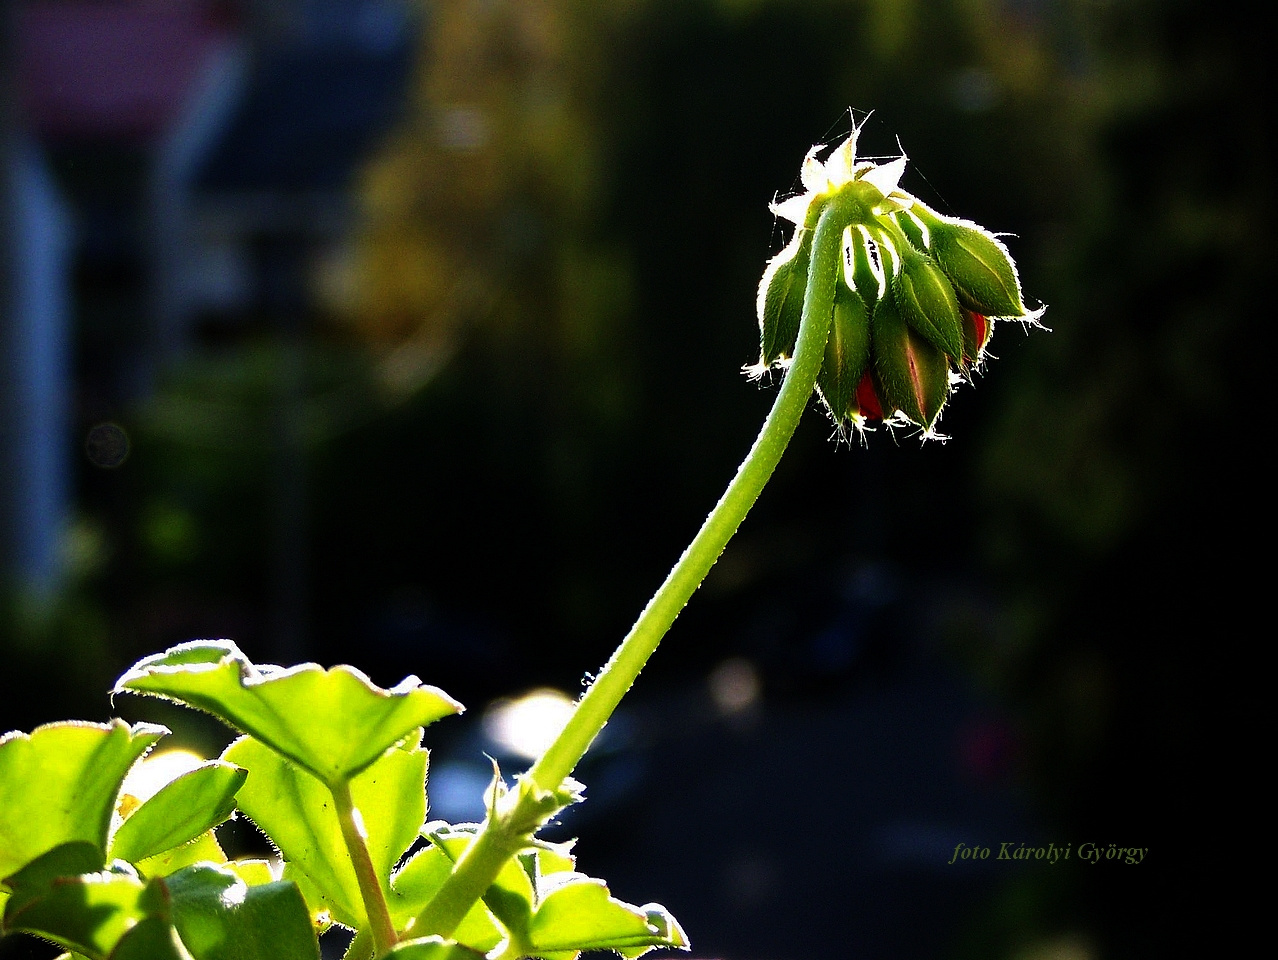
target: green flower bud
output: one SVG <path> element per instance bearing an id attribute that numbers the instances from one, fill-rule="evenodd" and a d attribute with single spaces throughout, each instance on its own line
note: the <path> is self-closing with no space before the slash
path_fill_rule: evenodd
<path id="1" fill-rule="evenodd" d="M 994 235 L 973 222 L 940 216 L 917 203 L 916 210 L 928 227 L 930 252 L 953 284 L 959 300 L 964 307 L 986 317 L 1022 317 L 1026 315 L 1019 279 L 1014 262 L 1006 248 Z"/>
<path id="2" fill-rule="evenodd" d="M 888 285 L 902 317 L 912 328 L 924 336 L 938 349 L 955 358 L 962 357 L 963 346 L 961 313 L 953 286 L 939 266 L 929 257 L 910 248 L 897 251 L 901 261 L 899 270 Z"/>
<path id="3" fill-rule="evenodd" d="M 804 223 L 799 226 L 788 246 L 770 260 L 761 280 L 756 305 L 761 337 L 760 367 L 765 368 L 777 360 L 793 353 L 802 316 L 814 230 L 824 204 L 819 200 L 808 205 Z"/>
<path id="4" fill-rule="evenodd" d="M 857 129 L 822 161 L 815 146 L 806 157 L 800 174 L 805 192 L 771 205 L 774 214 L 797 225 L 796 234 L 787 248 L 770 261 L 758 291 L 757 308 L 761 340 L 761 363 L 745 369 L 754 377 L 778 360 L 793 356 L 802 324 L 809 281 L 824 310 L 829 303 L 829 325 L 815 389 L 840 428 L 849 420 L 859 429 L 872 419 L 914 422 L 930 437 L 953 384 L 983 361 L 995 317 L 1013 318 L 1034 326 L 1044 310 L 1026 311 L 1014 263 L 996 236 L 970 222 L 940 216 L 898 186 L 907 162 L 904 156 L 880 165 L 855 158 Z M 822 269 L 836 275 L 811 276 L 815 228 L 828 211 L 830 228 L 843 227 L 843 263 L 835 265 L 830 247 L 822 249 Z M 804 377 L 812 377 L 812 366 L 803 363 Z M 826 318 L 809 316 L 810 324 Z"/>
<path id="5" fill-rule="evenodd" d="M 949 387 L 949 368 L 946 355 L 907 323 L 893 296 L 886 296 L 876 305 L 871 322 L 871 338 L 878 393 L 884 411 L 896 410 L 926 431 L 931 431 L 947 398 Z"/>
<path id="6" fill-rule="evenodd" d="M 757 308 L 760 327 L 761 349 L 760 364 L 765 367 L 782 357 L 790 355 L 794 349 L 800 324 L 807 281 L 809 257 L 805 248 L 782 260 L 787 250 L 773 258 L 763 276 L 758 295 Z M 810 245 L 810 232 L 804 237 Z"/>
<path id="7" fill-rule="evenodd" d="M 859 294 L 840 281 L 836 286 L 830 331 L 826 342 L 823 365 L 818 378 L 818 386 L 821 396 L 836 422 L 858 412 L 854 400 L 857 388 L 869 364 L 870 346 L 869 308 Z"/>

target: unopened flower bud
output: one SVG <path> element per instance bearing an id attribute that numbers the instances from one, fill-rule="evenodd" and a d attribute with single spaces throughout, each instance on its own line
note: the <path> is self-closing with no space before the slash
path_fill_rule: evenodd
<path id="1" fill-rule="evenodd" d="M 915 208 L 928 227 L 930 253 L 952 282 L 961 305 L 985 317 L 1022 317 L 1026 314 L 1015 264 L 1005 246 L 992 234 L 973 222 L 940 216 L 918 204 Z"/>
<path id="2" fill-rule="evenodd" d="M 869 364 L 870 346 L 869 309 L 861 296 L 844 282 L 838 282 L 836 288 L 830 330 L 826 342 L 823 365 L 817 380 L 820 393 L 835 420 L 839 421 L 857 412 L 854 403 L 855 392 Z"/>
<path id="3" fill-rule="evenodd" d="M 955 358 L 962 357 L 962 323 L 959 306 L 954 289 L 946 275 L 931 258 L 911 248 L 898 251 L 901 261 L 899 270 L 888 284 L 902 317 L 912 328 L 924 336 L 939 350 Z"/>
<path id="4" fill-rule="evenodd" d="M 793 352 L 801 320 L 807 281 L 811 232 L 800 230 L 793 243 L 770 261 L 760 284 L 757 305 L 761 339 L 761 365 L 766 366 L 783 356 L 788 356 Z"/>
<path id="5" fill-rule="evenodd" d="M 871 324 L 871 336 L 876 377 L 884 410 L 890 409 L 900 411 L 906 418 L 927 430 L 931 430 L 947 398 L 949 387 L 949 367 L 945 353 L 913 329 L 906 321 L 893 296 L 886 296 L 876 305 Z"/>
<path id="6" fill-rule="evenodd" d="M 793 356 L 805 321 L 805 300 L 811 278 L 813 299 L 806 311 L 813 336 L 802 336 L 816 351 L 817 324 L 826 331 L 822 364 L 815 376 L 817 392 L 840 427 L 849 419 L 859 428 L 869 419 L 908 420 L 922 427 L 925 436 L 935 436 L 934 428 L 952 385 L 983 361 L 995 317 L 1014 318 L 1033 326 L 1042 312 L 1025 310 L 1015 264 L 999 239 L 974 223 L 941 216 L 900 188 L 906 157 L 879 164 L 856 159 L 857 129 L 822 161 L 814 147 L 802 166 L 803 193 L 773 204 L 773 213 L 798 227 L 792 242 L 769 263 L 759 289 L 757 306 L 761 338 L 761 363 L 746 369 L 755 376 L 778 360 Z M 836 262 L 827 229 L 841 230 L 843 262 Z M 804 378 L 814 377 L 811 362 L 786 370 L 802 369 Z M 812 250 L 818 223 L 823 233 L 821 250 Z"/>

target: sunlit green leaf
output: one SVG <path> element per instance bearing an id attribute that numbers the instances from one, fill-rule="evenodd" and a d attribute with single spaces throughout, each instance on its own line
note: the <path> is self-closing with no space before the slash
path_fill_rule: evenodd
<path id="1" fill-rule="evenodd" d="M 206 862 L 221 864 L 226 862 L 227 858 L 217 841 L 212 831 L 206 831 L 194 840 L 170 849 L 160 854 L 137 861 L 135 865 L 140 873 L 147 877 L 166 876 L 192 864 Z"/>
<path id="2" fill-rule="evenodd" d="M 64 722 L 39 727 L 30 734 L 12 732 L 0 739 L 0 877 L 4 877 L 59 844 L 77 840 L 91 842 L 105 856 L 108 829 L 122 781 L 132 764 L 168 731 L 164 728 L 144 723 L 131 727 L 119 719 L 106 724 Z"/>
<path id="3" fill-rule="evenodd" d="M 410 677 L 389 690 L 375 686 L 363 673 L 347 665 L 326 669 L 311 663 L 285 669 L 269 665 L 255 666 L 229 641 L 193 641 L 139 662 L 117 682 L 116 691 L 148 694 L 176 700 L 209 712 L 294 761 L 327 783 L 338 783 L 361 771 L 412 730 L 462 710 L 461 705 L 439 690 Z"/>
<path id="4" fill-rule="evenodd" d="M 182 943 L 173 925 L 166 919 L 157 916 L 145 919 L 124 933 L 107 960 L 195 960 Z"/>
<path id="5" fill-rule="evenodd" d="M 248 779 L 237 795 L 239 806 L 278 847 L 288 862 L 287 876 L 296 876 L 313 910 L 328 909 L 334 920 L 357 928 L 366 924 L 362 899 L 329 790 L 315 778 L 252 738 L 241 738 L 229 747 L 223 757 L 249 771 Z M 351 794 L 366 829 L 368 849 L 384 889 L 389 888 L 391 870 L 418 836 L 426 811 L 425 786 L 427 754 L 414 737 L 384 752 L 380 758 L 351 781 Z M 323 906 L 314 902 L 317 896 L 323 900 Z"/>
<path id="6" fill-rule="evenodd" d="M 7 918 L 24 908 L 26 904 L 47 895 L 54 883 L 64 877 L 71 877 L 103 870 L 105 862 L 102 853 L 93 843 L 86 841 L 71 841 L 48 850 L 9 876 L 0 878 L 0 882 L 13 894 L 4 905 L 3 917 Z"/>
<path id="7" fill-rule="evenodd" d="M 117 870 L 68 874 L 97 853 L 84 841 L 57 847 L 5 880 L 14 893 L 5 910 L 4 927 L 6 932 L 24 932 L 38 935 L 95 960 L 103 960 L 110 955 L 123 935 L 147 917 L 163 915 L 164 895 L 154 884 L 146 885 L 131 871 Z"/>
<path id="8" fill-rule="evenodd" d="M 239 859 L 224 863 L 224 868 L 230 870 L 251 886 L 259 885 L 274 882 L 280 878 L 274 872 L 270 862 L 262 859 Z"/>
<path id="9" fill-rule="evenodd" d="M 387 959 L 402 960 L 483 960 L 484 954 L 456 942 L 433 936 L 400 943 L 385 955 Z"/>
<path id="10" fill-rule="evenodd" d="M 611 897 L 603 881 L 577 874 L 565 873 L 551 876 L 543 890 L 531 925 L 531 942 L 539 952 L 574 950 L 665 947 L 685 947 L 687 942 L 682 930 L 664 910 L 655 904 L 638 908 Z M 650 912 L 659 922 L 650 920 Z"/>
<path id="11" fill-rule="evenodd" d="M 235 808 L 235 794 L 247 776 L 247 771 L 214 759 L 174 779 L 138 807 L 118 828 L 111 842 L 110 856 L 134 862 L 161 853 L 192 840 L 228 818 Z"/>
<path id="12" fill-rule="evenodd" d="M 389 900 L 393 923 L 400 930 L 427 905 L 452 871 L 454 860 L 440 847 L 433 844 L 415 853 L 396 874 L 392 881 L 392 894 Z M 479 902 L 472 907 L 452 934 L 453 939 L 483 953 L 488 952 L 502 940 L 504 935 L 483 903 Z"/>
<path id="13" fill-rule="evenodd" d="M 184 945 L 196 960 L 319 960 L 319 948 L 305 903 L 296 886 L 282 880 L 252 887 L 232 871 L 222 866 L 197 865 L 175 873 L 164 881 L 170 895 L 173 920 Z"/>

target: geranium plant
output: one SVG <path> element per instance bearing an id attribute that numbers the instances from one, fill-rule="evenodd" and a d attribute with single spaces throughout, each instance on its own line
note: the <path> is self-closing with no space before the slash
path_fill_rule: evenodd
<path id="1" fill-rule="evenodd" d="M 61 722 L 0 738 L 0 900 L 4 930 L 47 938 L 76 958 L 103 960 L 319 960 L 319 936 L 335 925 L 354 932 L 346 957 L 410 960 L 569 960 L 583 951 L 608 950 L 634 958 L 656 947 L 687 948 L 687 936 L 659 904 L 633 906 L 613 898 L 605 883 L 578 871 L 571 845 L 546 842 L 537 834 L 560 810 L 583 799 L 572 773 L 767 483 L 815 389 L 841 433 L 881 420 L 932 436 L 950 392 L 983 364 L 995 317 L 1035 324 L 1040 312 L 1026 309 L 1013 260 L 1000 240 L 972 222 L 942 216 L 899 188 L 905 157 L 881 165 L 856 158 L 857 129 L 822 160 L 816 147 L 802 164 L 803 193 L 772 207 L 796 226 L 792 241 L 768 264 L 758 294 L 761 357 L 750 373 L 781 369 L 783 381 L 770 414 L 724 495 L 554 740 L 532 767 L 509 782 L 495 768 L 481 824 L 428 822 L 426 726 L 463 710 L 449 695 L 412 677 L 386 690 L 352 667 L 254 665 L 231 641 L 192 641 L 141 661 L 120 678 L 113 693 L 161 697 L 213 714 L 242 735 L 218 757 L 180 772 L 157 790 L 139 788 L 136 773 L 166 729 L 151 724 Z M 217 827 L 238 812 L 256 824 L 280 854 L 271 860 L 228 858 L 217 841 Z"/>

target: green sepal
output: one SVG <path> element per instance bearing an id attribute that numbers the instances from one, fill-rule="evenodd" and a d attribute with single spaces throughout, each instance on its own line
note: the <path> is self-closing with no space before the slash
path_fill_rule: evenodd
<path id="1" fill-rule="evenodd" d="M 956 358 L 961 357 L 963 347 L 961 314 L 954 290 L 947 276 L 931 258 L 912 249 L 898 250 L 901 260 L 900 268 L 889 284 L 899 315 L 906 323 L 944 353 Z"/>
<path id="2" fill-rule="evenodd" d="M 959 301 L 965 308 L 987 317 L 1022 317 L 1026 315 L 1018 273 L 1010 253 L 997 237 L 971 221 L 942 217 L 918 204 L 918 212 L 929 228 L 931 254 L 952 282 Z"/>
<path id="3" fill-rule="evenodd" d="M 765 366 L 793 353 L 801 321 L 807 282 L 813 231 L 800 228 L 793 242 L 784 250 L 770 260 L 761 281 L 757 302 L 761 339 L 760 363 Z"/>
<path id="4" fill-rule="evenodd" d="M 851 227 L 848 231 L 848 247 L 850 258 L 850 275 L 852 285 L 871 312 L 880 295 L 879 277 L 871 261 L 869 249 L 870 242 L 859 228 Z"/>
<path id="5" fill-rule="evenodd" d="M 99 866 L 105 861 L 109 828 L 122 783 L 131 766 L 156 742 L 169 732 L 165 728 L 149 724 L 129 725 L 118 719 L 104 725 L 68 721 L 40 726 L 29 734 L 15 731 L 0 738 L 0 878 L 7 876 L 54 847 L 72 841 L 86 841 L 99 851 Z M 7 894 L 0 890 L 0 910 Z"/>
<path id="6" fill-rule="evenodd" d="M 238 730 L 249 734 L 328 784 L 337 784 L 360 772 L 411 731 L 464 709 L 440 689 L 424 685 L 411 675 L 391 690 L 380 688 L 354 667 L 338 666 L 327 670 L 314 663 L 288 668 L 252 664 L 231 641 L 191 641 L 139 662 L 118 681 L 114 692 L 128 692 L 172 699 L 211 713 Z"/>
<path id="7" fill-rule="evenodd" d="M 823 364 L 818 377 L 818 388 L 825 403 L 835 420 L 841 420 L 853 411 L 856 388 L 869 362 L 870 348 L 869 309 L 859 294 L 842 281 L 836 284 L 830 330 L 826 342 Z"/>
<path id="8" fill-rule="evenodd" d="M 222 761 L 212 760 L 174 779 L 137 807 L 120 825 L 112 838 L 109 855 L 132 862 L 152 857 L 189 842 L 226 820 L 235 809 L 235 795 L 247 776 L 247 771 Z"/>
<path id="9" fill-rule="evenodd" d="M 890 215 L 910 242 L 918 251 L 923 252 L 928 250 L 928 245 L 918 221 L 906 211 L 902 210 Z"/>
<path id="10" fill-rule="evenodd" d="M 886 414 L 895 409 L 926 430 L 931 430 L 947 398 L 949 386 L 949 371 L 946 355 L 912 329 L 905 321 L 892 296 L 881 299 L 872 316 L 872 346 L 874 357 L 877 392 Z"/>

